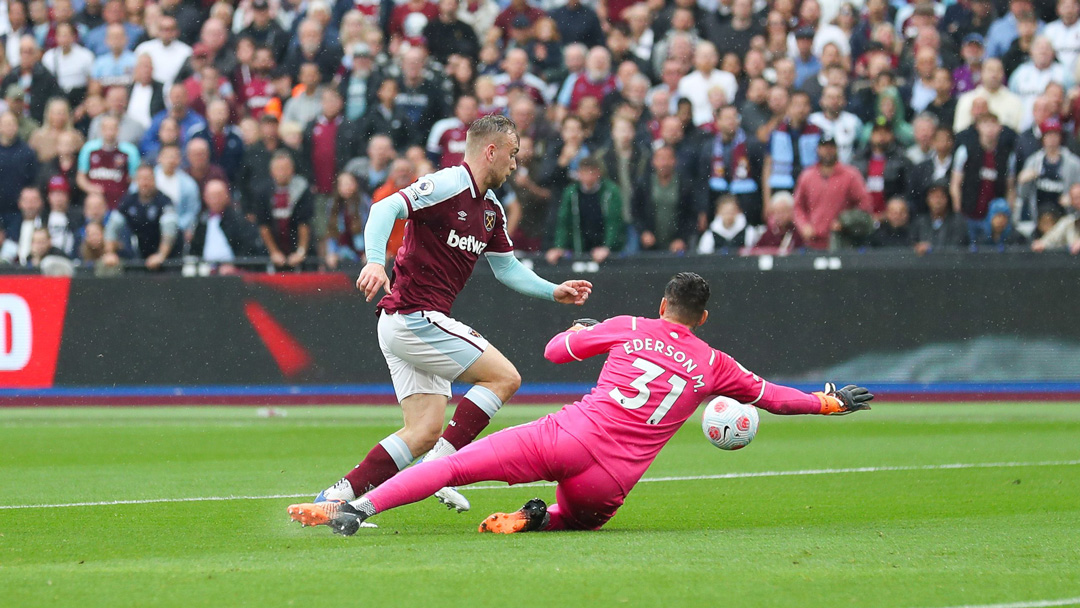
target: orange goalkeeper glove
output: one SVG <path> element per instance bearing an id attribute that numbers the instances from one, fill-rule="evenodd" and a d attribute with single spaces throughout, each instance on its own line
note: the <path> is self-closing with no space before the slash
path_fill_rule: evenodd
<path id="1" fill-rule="evenodd" d="M 869 401 L 873 400 L 873 395 L 866 388 L 853 385 L 848 385 L 838 390 L 832 382 L 825 384 L 824 391 L 812 393 L 821 400 L 821 409 L 819 413 L 823 415 L 843 415 L 860 410 L 870 410 Z"/>

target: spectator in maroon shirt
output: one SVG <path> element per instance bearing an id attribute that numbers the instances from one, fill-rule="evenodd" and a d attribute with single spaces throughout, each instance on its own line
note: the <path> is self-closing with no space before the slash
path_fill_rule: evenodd
<path id="1" fill-rule="evenodd" d="M 516 18 L 520 16 L 526 18 L 530 26 L 535 23 L 538 19 L 545 17 L 546 13 L 542 10 L 529 5 L 525 0 L 512 0 L 509 6 L 496 17 L 494 25 L 502 30 L 504 41 L 508 40 L 510 30 Z"/>
<path id="2" fill-rule="evenodd" d="M 309 182 L 316 201 L 314 225 L 317 239 L 321 241 L 327 226 L 326 215 L 330 206 L 330 198 L 334 191 L 336 176 L 350 159 L 360 154 L 361 150 L 358 146 L 356 124 L 343 120 L 344 101 L 338 89 L 327 87 L 321 93 L 321 113 L 316 119 L 310 122 L 304 130 L 300 155 L 302 171 Z"/>
<path id="3" fill-rule="evenodd" d="M 236 179 L 242 165 L 244 152 L 244 145 L 239 129 L 229 124 L 230 114 L 229 104 L 223 99 L 218 99 L 211 102 L 207 109 L 207 124 L 190 135 L 191 139 L 200 138 L 206 140 L 210 147 L 210 161 L 224 170 L 230 182 Z"/>
<path id="4" fill-rule="evenodd" d="M 794 199 L 790 193 L 781 191 L 773 195 L 771 202 L 769 203 L 765 229 L 754 245 L 751 254 L 773 254 L 786 255 L 805 246 L 801 235 L 797 229 L 795 222 L 794 209 Z"/>
<path id="5" fill-rule="evenodd" d="M 311 223 L 314 215 L 314 201 L 306 180 L 296 174 L 293 158 L 288 152 L 278 151 L 272 157 L 270 170 L 272 179 L 262 189 L 257 199 L 258 209 L 256 213 L 261 238 L 269 253 L 271 260 L 276 267 L 298 267 L 303 264 L 313 243 Z"/>

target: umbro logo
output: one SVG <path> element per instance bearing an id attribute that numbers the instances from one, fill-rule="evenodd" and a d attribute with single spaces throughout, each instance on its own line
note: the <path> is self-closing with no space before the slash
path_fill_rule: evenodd
<path id="1" fill-rule="evenodd" d="M 463 210 L 462 210 L 458 212 L 458 219 L 461 221 L 465 221 L 467 218 L 467 212 Z"/>

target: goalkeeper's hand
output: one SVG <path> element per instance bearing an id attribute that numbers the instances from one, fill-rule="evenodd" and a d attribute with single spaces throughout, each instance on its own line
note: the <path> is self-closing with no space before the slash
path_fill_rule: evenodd
<path id="1" fill-rule="evenodd" d="M 569 329 L 569 331 L 579 331 L 598 324 L 600 322 L 595 319 L 589 318 L 581 318 L 574 321 L 573 325 Z"/>
<path id="2" fill-rule="evenodd" d="M 860 410 L 870 410 L 869 401 L 873 400 L 873 395 L 866 388 L 853 385 L 848 385 L 840 389 L 836 388 L 834 383 L 826 383 L 824 391 L 812 393 L 821 400 L 821 409 L 819 413 L 825 415 L 843 415 Z"/>

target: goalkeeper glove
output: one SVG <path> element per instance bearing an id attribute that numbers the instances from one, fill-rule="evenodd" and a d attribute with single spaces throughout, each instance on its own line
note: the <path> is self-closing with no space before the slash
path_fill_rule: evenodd
<path id="1" fill-rule="evenodd" d="M 844 415 L 855 411 L 871 409 L 868 403 L 873 399 L 873 395 L 866 388 L 853 385 L 849 385 L 837 390 L 834 383 L 825 383 L 824 391 L 812 393 L 821 400 L 821 409 L 819 413 L 825 415 Z"/>
<path id="2" fill-rule="evenodd" d="M 581 318 L 574 321 L 573 325 L 567 331 L 580 331 L 586 329 L 599 323 L 596 319 L 588 318 Z"/>

